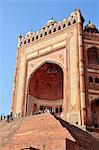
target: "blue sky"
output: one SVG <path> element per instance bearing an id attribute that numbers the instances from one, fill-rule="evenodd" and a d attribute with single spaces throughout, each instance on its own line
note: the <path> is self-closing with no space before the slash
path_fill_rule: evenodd
<path id="1" fill-rule="evenodd" d="M 17 38 L 21 32 L 23 36 L 24 35 L 29 31 L 31 30 L 35 31 L 39 29 L 43 27 L 42 26 L 46 24 L 47 21 L 51 19 L 53 15 L 54 19 L 58 21 L 68 17 L 70 13 L 74 11 L 76 7 L 77 8 L 80 8 L 83 16 L 84 16 L 85 20 L 85 25 L 90 19 L 98 28 L 99 26 L 99 4 L 98 0 L 0 0 L 0 113 L 8 114 L 10 111 L 12 95 L 12 90 L 14 77 L 14 73 L 16 58 L 17 42 Z"/>

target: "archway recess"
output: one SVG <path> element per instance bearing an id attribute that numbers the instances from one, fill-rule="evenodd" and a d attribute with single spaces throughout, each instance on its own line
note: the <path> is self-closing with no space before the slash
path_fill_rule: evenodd
<path id="1" fill-rule="evenodd" d="M 40 111 L 38 110 L 44 111 L 46 108 L 55 113 L 60 114 L 62 112 L 63 96 L 63 73 L 62 69 L 59 65 L 52 63 L 45 62 L 47 63 L 44 64 L 35 71 L 31 77 L 29 81 L 28 99 L 27 106 L 27 115 L 28 115 L 35 112 L 36 111 Z"/>
<path id="2" fill-rule="evenodd" d="M 91 109 L 92 117 L 92 125 L 97 128 L 99 128 L 99 99 L 97 99 L 93 101 L 91 105 Z"/>

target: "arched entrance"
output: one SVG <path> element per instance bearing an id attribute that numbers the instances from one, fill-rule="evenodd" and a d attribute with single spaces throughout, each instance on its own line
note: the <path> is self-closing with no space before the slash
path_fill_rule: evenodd
<path id="1" fill-rule="evenodd" d="M 99 99 L 95 100 L 94 103 L 93 101 L 91 105 L 92 119 L 92 125 L 95 127 L 99 127 Z"/>
<path id="2" fill-rule="evenodd" d="M 41 67 L 37 69 L 31 77 L 29 81 L 29 87 L 27 103 L 27 107 L 26 114 L 28 115 L 32 113 L 34 113 L 38 111 L 45 111 L 43 110 L 47 109 L 52 112 L 59 114 L 61 114 L 62 110 L 63 98 L 63 73 L 62 69 L 59 65 L 52 63 L 50 63 L 46 62 L 46 63 L 41 66 Z"/>

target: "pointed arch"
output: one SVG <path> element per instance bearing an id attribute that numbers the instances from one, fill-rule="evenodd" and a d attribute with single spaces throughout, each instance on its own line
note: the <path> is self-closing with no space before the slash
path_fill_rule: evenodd
<path id="1" fill-rule="evenodd" d="M 92 125 L 97 128 L 98 127 L 99 129 L 99 98 L 95 99 L 91 102 L 91 107 L 92 121 Z"/>
<path id="2" fill-rule="evenodd" d="M 59 62 L 47 61 L 43 61 L 45 62 L 40 63 L 36 68 L 30 75 L 28 79 L 27 90 L 28 97 L 27 99 L 26 106 L 26 110 L 27 114 L 29 114 L 33 111 L 33 107 L 31 107 L 31 106 L 34 100 L 34 104 L 36 100 L 37 103 L 41 102 L 40 103 L 39 109 L 37 106 L 37 110 L 38 108 L 39 110 L 40 106 L 46 105 L 46 107 L 50 107 L 50 109 L 53 105 L 54 103 L 54 107 L 56 105 L 58 105 L 58 107 L 62 107 L 63 99 L 63 86 L 64 72 L 62 67 L 62 63 L 60 66 Z M 48 104 L 48 101 L 50 101 L 50 104 Z M 30 106 L 31 108 L 29 109 Z"/>
<path id="3" fill-rule="evenodd" d="M 98 65 L 99 65 L 99 49 L 98 48 L 93 46 L 94 47 L 90 47 L 88 50 L 87 57 L 88 55 L 88 65 L 95 65 L 93 64 Z"/>
<path id="4" fill-rule="evenodd" d="M 40 67 L 46 63 L 51 63 L 59 65 L 63 72 L 63 77 L 64 75 L 64 67 L 62 63 L 56 60 L 48 59 L 49 60 L 45 60 L 41 62 L 40 61 L 40 65 L 39 63 L 36 68 L 32 71 L 27 80 L 27 84 L 26 89 L 27 93 L 29 90 L 29 86 L 30 80 L 31 78 L 34 74 Z"/>

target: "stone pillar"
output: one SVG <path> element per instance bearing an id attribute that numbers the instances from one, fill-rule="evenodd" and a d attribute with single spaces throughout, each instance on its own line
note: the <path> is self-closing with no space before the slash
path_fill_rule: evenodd
<path id="1" fill-rule="evenodd" d="M 64 71 L 64 78 L 63 82 L 64 80 L 63 85 L 63 98 L 62 111 L 61 116 L 65 121 L 66 119 L 66 114 L 67 110 L 66 97 L 66 75 Z"/>
<path id="2" fill-rule="evenodd" d="M 27 97 L 26 108 L 26 114 L 28 117 L 29 113 L 29 93 L 27 93 Z"/>
<path id="3" fill-rule="evenodd" d="M 15 113 L 21 113 L 22 115 L 23 104 L 25 97 L 25 89 L 26 75 L 26 60 L 25 56 L 24 51 L 20 51 L 19 58 L 18 57 L 19 60 L 17 65 L 18 69 L 17 76 L 17 80 L 16 83 L 17 81 L 16 89 L 15 93 L 16 92 L 15 100 L 16 99 Z"/>
<path id="4" fill-rule="evenodd" d="M 55 106 L 52 107 L 52 112 L 56 113 L 55 112 Z"/>
<path id="5" fill-rule="evenodd" d="M 79 23 L 78 26 L 78 38 L 79 52 L 79 73 L 80 87 L 80 105 L 81 103 L 80 108 L 81 106 L 80 110 L 81 108 L 81 125 L 84 125 L 85 123 L 85 87 L 84 72 L 84 63 L 83 48 L 83 28 L 82 23 Z"/>
<path id="6" fill-rule="evenodd" d="M 27 94 L 27 113 L 26 114 L 27 116 L 32 114 L 33 110 L 33 100 L 31 96 L 32 95 Z"/>
<path id="7" fill-rule="evenodd" d="M 64 118 L 62 119 L 67 120 L 67 116 L 68 108 L 69 107 L 68 104 L 69 99 L 68 96 L 68 83 L 67 85 L 68 77 L 68 47 L 69 41 L 67 36 L 66 38 L 66 47 L 64 53 L 64 64 L 65 66 L 63 72 L 63 100 L 62 107 L 61 118 Z"/>
<path id="8" fill-rule="evenodd" d="M 14 82 L 13 87 L 12 100 L 12 108 L 11 109 L 13 110 L 11 110 L 13 113 L 14 115 L 16 112 L 16 101 L 17 87 L 17 83 L 18 75 L 17 77 L 18 73 L 18 69 L 19 55 L 19 48 L 17 51 L 16 61 L 16 65 L 14 75 Z"/>
<path id="9" fill-rule="evenodd" d="M 75 28 L 69 32 L 69 36 L 68 39 L 69 37 L 68 53 L 68 77 L 67 79 L 68 87 L 67 91 L 68 89 L 68 97 L 69 101 L 68 102 L 68 106 L 67 121 L 68 121 L 74 124 L 75 124 L 77 121 L 79 125 L 81 124 L 80 119 L 80 109 L 79 105 L 80 107 L 79 100 L 80 99 L 79 96 L 80 94 L 79 93 L 80 89 L 79 91 L 79 69 L 78 64 L 79 60 L 78 53 L 78 45 L 77 32 L 78 34 L 77 28 L 79 26 L 76 26 L 76 28 Z"/>
<path id="10" fill-rule="evenodd" d="M 37 111 L 41 110 L 40 109 L 40 105 L 38 103 L 37 105 Z"/>

